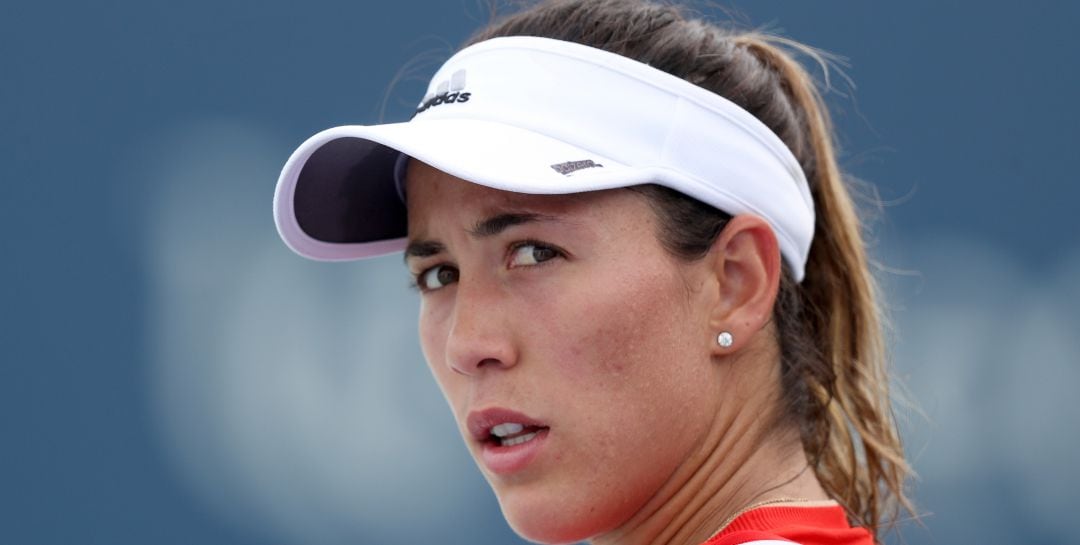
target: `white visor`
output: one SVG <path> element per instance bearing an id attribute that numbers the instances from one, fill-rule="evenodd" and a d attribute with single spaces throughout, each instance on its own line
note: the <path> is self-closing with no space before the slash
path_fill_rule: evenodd
<path id="1" fill-rule="evenodd" d="M 320 132 L 303 143 L 288 160 L 279 179 L 274 200 L 275 223 L 282 238 L 296 253 L 318 260 L 351 260 L 400 251 L 406 246 L 406 214 L 399 181 L 403 156 L 415 158 L 455 177 L 493 188 L 526 194 L 567 194 L 652 183 L 667 186 L 732 215 L 749 213 L 764 217 L 777 235 L 781 253 L 797 281 L 801 281 L 814 230 L 814 207 L 803 171 L 785 143 L 755 117 L 724 98 L 667 73 L 622 56 L 575 43 L 535 37 L 501 37 L 478 43 L 455 54 L 436 73 L 416 114 L 409 122 L 369 126 L 342 126 Z"/>

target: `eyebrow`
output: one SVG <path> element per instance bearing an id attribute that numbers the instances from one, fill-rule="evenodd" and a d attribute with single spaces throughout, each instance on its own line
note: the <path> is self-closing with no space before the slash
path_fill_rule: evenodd
<path id="1" fill-rule="evenodd" d="M 509 228 L 515 226 L 530 223 L 548 221 L 560 221 L 557 216 L 534 213 L 501 213 L 490 217 L 479 220 L 468 232 L 478 238 L 485 238 L 497 235 Z M 404 259 L 430 257 L 445 251 L 445 245 L 437 241 L 420 239 L 409 242 L 404 253 Z"/>
<path id="2" fill-rule="evenodd" d="M 410 241 L 406 247 L 404 253 L 404 259 L 406 262 L 410 258 L 421 258 L 433 256 L 445 251 L 445 246 L 441 243 L 429 240 L 417 240 L 415 241 Z"/>
<path id="3" fill-rule="evenodd" d="M 547 221 L 557 221 L 558 218 L 554 216 L 532 213 L 503 213 L 478 221 L 475 225 L 469 232 L 479 238 L 489 237 L 497 235 L 510 227 L 528 223 Z"/>

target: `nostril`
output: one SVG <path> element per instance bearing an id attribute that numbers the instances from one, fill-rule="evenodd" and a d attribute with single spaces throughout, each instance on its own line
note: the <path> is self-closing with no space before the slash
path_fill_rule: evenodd
<path id="1" fill-rule="evenodd" d="M 456 360 L 460 363 L 450 365 L 451 369 L 457 374 L 464 375 L 472 375 L 479 371 L 487 369 L 492 370 L 501 368 L 510 367 L 503 360 L 497 357 L 485 357 L 483 358 L 476 358 L 461 360 Z"/>
<path id="2" fill-rule="evenodd" d="M 512 334 L 506 324 L 497 316 L 489 312 L 468 312 L 466 308 L 458 307 L 455 315 L 448 331 L 444 347 L 446 360 L 455 373 L 462 375 L 470 375 L 479 371 L 505 368 L 513 365 L 517 356 Z M 464 290 L 459 286 L 459 299 Z"/>
<path id="3" fill-rule="evenodd" d="M 485 358 L 480 360 L 473 365 L 469 366 L 452 365 L 453 372 L 463 375 L 470 375 L 474 371 L 486 368 L 493 368 L 502 366 L 502 362 L 498 359 L 494 358 Z"/>

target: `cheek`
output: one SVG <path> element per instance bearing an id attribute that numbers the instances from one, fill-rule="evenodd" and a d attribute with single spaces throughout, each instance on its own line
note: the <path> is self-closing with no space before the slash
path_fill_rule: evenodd
<path id="1" fill-rule="evenodd" d="M 595 433 L 607 434 L 606 430 L 619 430 L 611 434 L 655 433 L 654 425 L 677 426 L 679 421 L 664 420 L 679 411 L 687 401 L 698 395 L 708 381 L 709 355 L 703 339 L 706 325 L 696 326 L 702 320 L 687 303 L 685 288 L 680 278 L 663 268 L 653 270 L 627 267 L 626 273 L 582 289 L 560 309 L 555 347 L 561 352 L 551 360 L 579 400 L 590 403 L 590 412 L 612 422 L 596 423 L 604 428 Z"/>
<path id="2" fill-rule="evenodd" d="M 421 298 L 420 310 L 418 320 L 418 335 L 424 357 L 433 371 L 438 359 L 433 359 L 444 353 L 445 341 L 445 335 L 442 326 L 443 322 L 426 301 Z"/>
<path id="3" fill-rule="evenodd" d="M 558 469 L 550 474 L 549 488 L 538 488 L 535 494 L 503 494 L 504 511 L 523 535 L 581 539 L 616 527 L 638 511 L 692 451 L 710 418 L 708 410 L 688 411 L 709 405 L 709 352 L 693 323 L 700 319 L 686 302 L 687 293 L 680 278 L 665 270 L 627 266 L 623 274 L 602 276 L 590 272 L 559 287 L 560 298 L 539 291 L 533 319 L 538 325 L 531 361 L 542 363 L 545 394 L 559 420 Z M 558 536 L 546 532 L 567 532 Z"/>
<path id="4" fill-rule="evenodd" d="M 550 297 L 551 307 L 536 314 L 550 315 L 548 337 L 559 340 L 552 346 L 561 353 L 551 362 L 564 374 L 578 380 L 592 378 L 604 382 L 606 390 L 625 381 L 660 380 L 671 376 L 667 364 L 672 358 L 684 361 L 688 358 L 703 355 L 701 337 L 703 329 L 693 326 L 702 319 L 694 315 L 686 300 L 687 295 L 680 279 L 669 271 L 627 268 L 624 274 L 606 277 L 585 273 L 582 279 L 568 282 L 560 290 L 562 295 Z"/>
<path id="5" fill-rule="evenodd" d="M 423 354 L 430 365 L 433 361 L 432 357 L 443 352 L 442 348 L 445 346 L 445 334 L 443 326 L 444 322 L 437 313 L 433 311 L 433 307 L 427 303 L 423 298 L 421 301 L 418 322 L 418 334 Z"/>
<path id="6" fill-rule="evenodd" d="M 459 394 L 461 380 L 456 380 L 460 376 L 453 372 L 445 360 L 447 335 L 449 325 L 445 313 L 438 304 L 430 304 L 422 299 L 418 323 L 418 334 L 423 355 L 434 378 L 455 415 L 459 417 L 461 398 Z"/>

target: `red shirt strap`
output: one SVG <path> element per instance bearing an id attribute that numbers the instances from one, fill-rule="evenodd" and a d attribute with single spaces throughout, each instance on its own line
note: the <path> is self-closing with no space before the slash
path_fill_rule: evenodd
<path id="1" fill-rule="evenodd" d="M 758 531 L 738 531 L 729 533 L 725 532 L 715 537 L 706 543 L 706 545 L 740 545 L 749 543 L 755 541 L 790 541 L 770 533 Z"/>
<path id="2" fill-rule="evenodd" d="M 803 545 L 874 545 L 873 535 L 864 528 L 850 526 L 843 508 L 836 504 L 808 506 L 788 505 L 763 506 L 740 515 L 719 533 L 702 545 L 737 545 L 756 540 L 781 540 L 794 542 Z"/>

